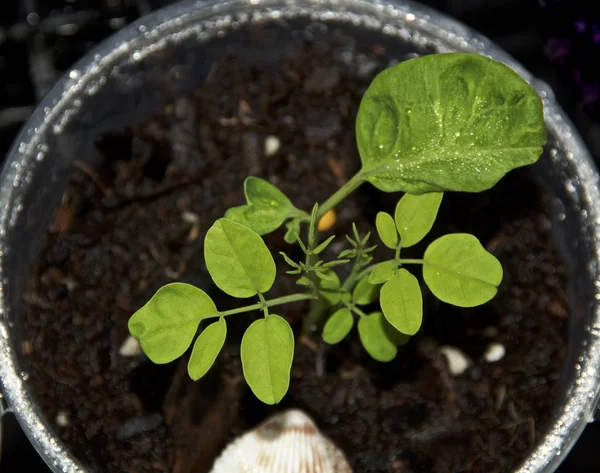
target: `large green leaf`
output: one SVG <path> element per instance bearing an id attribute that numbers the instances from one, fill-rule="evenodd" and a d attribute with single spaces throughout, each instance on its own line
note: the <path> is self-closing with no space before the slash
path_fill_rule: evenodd
<path id="1" fill-rule="evenodd" d="M 376 284 L 369 283 L 369 277 L 365 277 L 358 282 L 353 291 L 353 300 L 355 304 L 360 305 L 367 305 L 372 303 L 378 299 L 380 291 L 381 286 Z"/>
<path id="2" fill-rule="evenodd" d="M 206 265 L 213 280 L 220 289 L 232 296 L 242 298 L 254 296 L 259 292 L 263 293 L 269 290 L 273 284 L 276 273 L 276 266 L 271 254 L 260 236 L 246 226 L 225 218 L 221 218 L 216 221 L 206 234 L 204 250 Z"/>
<path id="3" fill-rule="evenodd" d="M 265 235 L 277 229 L 286 219 L 297 215 L 301 213 L 281 191 L 267 181 L 256 177 L 247 177 L 244 183 L 244 190 L 247 202 L 247 205 L 231 208 L 226 212 L 225 217 L 247 226 L 260 235 Z"/>
<path id="4" fill-rule="evenodd" d="M 208 295 L 200 289 L 186 283 L 171 283 L 160 288 L 150 300 L 129 319 L 128 326 L 131 335 L 139 340 L 141 348 L 151 361 L 158 364 L 163 364 L 173 361 L 184 353 L 190 345 L 202 319 L 218 313 L 216 306 Z"/>
<path id="5" fill-rule="evenodd" d="M 379 236 L 381 240 L 387 248 L 395 249 L 398 243 L 398 233 L 392 216 L 385 212 L 379 212 L 376 217 L 376 228 Z"/>
<path id="6" fill-rule="evenodd" d="M 193 380 L 197 380 L 204 376 L 214 363 L 225 342 L 227 331 L 226 323 L 224 317 L 220 317 L 218 321 L 205 328 L 199 336 L 194 344 L 191 356 L 188 363 L 188 374 Z"/>
<path id="7" fill-rule="evenodd" d="M 385 317 L 395 329 L 407 335 L 412 335 L 416 334 L 422 323 L 423 307 L 421 290 L 417 278 L 402 267 L 394 276 L 384 284 L 381 290 L 380 303 Z"/>
<path id="8" fill-rule="evenodd" d="M 381 312 L 376 312 L 365 317 L 361 317 L 358 322 L 358 330 L 360 339 L 366 351 L 377 361 L 386 362 L 393 360 L 397 353 L 397 344 L 390 339 L 388 326 L 387 328 L 388 323 Z"/>
<path id="9" fill-rule="evenodd" d="M 401 244 L 403 248 L 410 247 L 422 240 L 431 229 L 436 218 L 444 194 L 440 192 L 431 192 L 419 195 L 405 194 L 399 201 L 395 210 L 395 221 L 397 229 L 401 237 Z"/>
<path id="10" fill-rule="evenodd" d="M 289 387 L 291 366 L 294 352 L 294 339 L 292 330 L 286 320 L 277 315 L 271 314 L 252 323 L 246 331 L 241 341 L 241 358 L 244 376 L 251 389 L 258 399 L 267 404 L 275 404 L 281 401 Z"/>
<path id="11" fill-rule="evenodd" d="M 357 141 L 363 167 L 361 174 L 377 188 L 386 192 L 403 191 L 415 194 L 445 190 L 478 192 L 490 188 L 510 170 L 535 162 L 539 157 L 546 139 L 542 103 L 533 88 L 510 68 L 503 64 L 480 55 L 469 53 L 450 53 L 430 55 L 405 61 L 380 73 L 371 84 L 361 101 L 356 124 Z"/>
<path id="12" fill-rule="evenodd" d="M 329 318 L 324 327 L 322 333 L 322 337 L 325 342 L 329 344 L 336 344 L 343 340 L 353 327 L 354 321 L 353 317 L 349 309 L 343 308 L 338 310 Z"/>
<path id="13" fill-rule="evenodd" d="M 468 234 L 449 234 L 439 238 L 430 244 L 424 255 L 423 278 L 435 296 L 445 302 L 462 307 L 471 307 L 483 304 L 493 298 L 497 292 L 497 288 L 502 281 L 503 273 L 501 264 L 493 255 L 486 251 L 475 236 Z"/>

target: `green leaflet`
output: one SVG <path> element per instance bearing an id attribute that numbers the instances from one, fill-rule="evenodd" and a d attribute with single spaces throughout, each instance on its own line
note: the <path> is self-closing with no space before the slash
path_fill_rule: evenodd
<path id="1" fill-rule="evenodd" d="M 398 231 L 401 237 L 401 243 L 403 248 L 410 247 L 422 240 L 431 229 L 436 218 L 444 194 L 440 192 L 432 192 L 419 195 L 405 194 L 399 201 L 395 210 L 395 223 Z"/>
<path id="2" fill-rule="evenodd" d="M 128 327 L 132 336 L 139 340 L 142 349 L 152 362 L 159 364 L 169 363 L 183 354 L 190 345 L 202 319 L 218 314 L 217 308 L 211 299 L 204 291 L 191 285 L 182 283 L 171 283 L 160 288 L 150 300 L 131 317 L 128 323 Z"/>
<path id="3" fill-rule="evenodd" d="M 398 244 L 398 234 L 396 228 L 395 222 L 391 215 L 385 212 L 379 212 L 376 217 L 376 226 L 378 234 L 381 240 L 388 248 L 395 249 Z"/>
<path id="4" fill-rule="evenodd" d="M 226 212 L 225 217 L 247 226 L 260 235 L 264 235 L 272 232 L 281 226 L 286 219 L 302 214 L 281 191 L 267 181 L 256 177 L 247 177 L 244 183 L 244 191 L 247 202 L 247 205 L 231 208 Z"/>
<path id="5" fill-rule="evenodd" d="M 253 393 L 263 402 L 271 405 L 280 402 L 289 388 L 291 366 L 294 352 L 294 338 L 292 330 L 287 321 L 278 315 L 270 314 L 265 318 L 257 320 L 250 325 L 243 336 L 241 344 L 241 357 L 244 376 Z"/>
<path id="6" fill-rule="evenodd" d="M 546 139 L 542 103 L 534 89 L 516 73 L 506 65 L 477 54 L 467 52 L 430 55 L 405 61 L 380 73 L 371 84 L 361 101 L 356 124 L 357 142 L 362 164 L 361 175 L 379 189 L 386 192 L 403 191 L 415 194 L 444 190 L 478 192 L 490 188 L 509 171 L 515 168 L 534 163 L 539 157 Z"/>
<path id="7" fill-rule="evenodd" d="M 396 269 L 396 264 L 392 261 L 388 261 L 377 264 L 374 269 L 369 276 L 368 281 L 372 284 L 381 284 L 389 280 L 393 276 Z"/>
<path id="8" fill-rule="evenodd" d="M 284 236 L 284 241 L 289 244 L 294 244 L 296 241 L 296 236 L 300 234 L 300 219 L 295 218 L 286 223 L 286 232 Z"/>
<path id="9" fill-rule="evenodd" d="M 198 337 L 194 345 L 191 356 L 188 363 L 188 375 L 195 381 L 203 377 L 208 371 L 214 363 L 225 342 L 227 331 L 226 323 L 224 317 L 220 317 L 217 322 L 213 323 L 206 327 Z"/>
<path id="10" fill-rule="evenodd" d="M 380 290 L 380 286 L 375 284 L 370 283 L 368 277 L 363 277 L 356 285 L 353 292 L 353 300 L 355 304 L 360 305 L 367 305 L 372 303 L 376 301 L 379 297 Z"/>
<path id="11" fill-rule="evenodd" d="M 486 251 L 475 236 L 468 234 L 449 234 L 439 238 L 430 244 L 424 255 L 423 278 L 435 296 L 445 302 L 462 307 L 471 307 L 483 304 L 493 298 L 497 292 L 497 288 L 502 281 L 503 271 L 500 262 L 491 254 Z"/>
<path id="12" fill-rule="evenodd" d="M 225 218 L 221 218 L 216 221 L 208 231 L 205 238 L 204 253 L 207 268 L 214 282 L 221 290 L 234 297 L 244 298 L 253 296 L 260 292 L 264 293 L 270 289 L 274 281 L 276 273 L 275 261 L 260 236 L 246 226 Z"/>
<path id="13" fill-rule="evenodd" d="M 397 346 L 407 342 L 404 339 L 400 340 L 399 336 L 386 320 L 381 312 L 376 312 L 365 317 L 361 317 L 358 322 L 358 330 L 360 339 L 366 351 L 376 360 L 382 362 L 388 362 L 394 359 L 397 353 Z"/>
<path id="14" fill-rule="evenodd" d="M 335 238 L 335 235 L 332 235 L 313 249 L 311 254 L 316 255 L 317 255 L 324 251 Z"/>
<path id="15" fill-rule="evenodd" d="M 380 303 L 385 317 L 395 329 L 407 335 L 412 335 L 416 334 L 422 324 L 423 308 L 422 296 L 418 280 L 414 276 L 405 269 L 401 268 L 394 276 L 384 284 L 381 290 Z"/>
<path id="16" fill-rule="evenodd" d="M 329 318 L 324 327 L 322 333 L 322 337 L 325 342 L 329 344 L 336 344 L 343 340 L 353 327 L 354 321 L 353 317 L 349 309 L 343 308 L 338 310 Z"/>

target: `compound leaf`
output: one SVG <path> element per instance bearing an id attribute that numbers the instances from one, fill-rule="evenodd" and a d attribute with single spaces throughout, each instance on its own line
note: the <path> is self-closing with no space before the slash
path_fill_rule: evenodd
<path id="1" fill-rule="evenodd" d="M 288 218 L 299 215 L 300 211 L 294 207 L 290 200 L 276 187 L 260 177 L 247 177 L 244 183 L 244 191 L 247 203 L 246 205 L 231 208 L 226 212 L 225 217 L 247 226 L 260 235 L 265 235 L 277 229 Z"/>
<path id="2" fill-rule="evenodd" d="M 380 304 L 386 318 L 395 329 L 407 335 L 412 335 L 416 334 L 422 323 L 423 307 L 421 290 L 417 279 L 405 269 L 401 268 L 393 277 L 384 284 L 381 290 Z"/>
<path id="3" fill-rule="evenodd" d="M 341 284 L 338 274 L 331 270 L 326 270 L 325 273 L 328 278 L 321 279 L 320 286 L 320 291 L 323 298 L 327 301 L 329 305 L 333 305 L 341 301 L 342 295 L 340 291 Z"/>
<path id="4" fill-rule="evenodd" d="M 376 265 L 374 269 L 369 276 L 368 281 L 372 284 L 381 284 L 386 282 L 393 276 L 396 269 L 396 264 L 392 261 L 386 261 Z"/>
<path id="5" fill-rule="evenodd" d="M 398 234 L 394 220 L 391 215 L 385 212 L 379 212 L 376 217 L 376 226 L 378 234 L 381 240 L 388 248 L 395 249 L 398 243 Z"/>
<path id="6" fill-rule="evenodd" d="M 349 309 L 343 308 L 337 311 L 329 318 L 324 327 L 322 333 L 322 337 L 325 342 L 329 344 L 336 344 L 343 340 L 353 327 L 354 319 Z"/>
<path id="7" fill-rule="evenodd" d="M 226 323 L 224 317 L 220 317 L 218 321 L 207 326 L 197 338 L 193 348 L 191 356 L 188 363 L 188 375 L 195 381 L 203 377 L 208 371 L 214 363 L 225 342 L 227 331 Z"/>
<path id="8" fill-rule="evenodd" d="M 152 362 L 159 364 L 169 363 L 183 354 L 189 347 L 195 335 L 201 320 L 217 314 L 217 308 L 211 299 L 204 291 L 191 285 L 183 283 L 170 283 L 160 288 L 150 300 L 131 317 L 128 323 L 128 327 L 132 336 L 139 340 L 141 348 Z"/>
<path id="9" fill-rule="evenodd" d="M 253 322 L 244 333 L 241 344 L 241 358 L 244 377 L 256 397 L 265 403 L 270 405 L 279 403 L 288 390 L 290 381 L 290 374 L 294 351 L 294 339 L 292 330 L 286 320 L 276 314 L 271 314 L 266 317 Z"/>
<path id="10" fill-rule="evenodd" d="M 382 362 L 388 362 L 394 359 L 397 353 L 397 345 L 389 338 L 387 325 L 389 325 L 381 312 L 376 312 L 365 317 L 361 317 L 358 322 L 358 330 L 360 339 L 366 351 L 376 360 Z"/>
<path id="11" fill-rule="evenodd" d="M 486 251 L 475 236 L 468 234 L 449 234 L 439 238 L 430 244 L 424 255 L 423 278 L 435 296 L 445 302 L 462 307 L 471 307 L 483 304 L 491 299 L 496 295 L 498 287 L 502 280 L 503 272 L 501 264 L 493 255 Z"/>
<path id="12" fill-rule="evenodd" d="M 353 299 L 355 304 L 362 305 L 367 305 L 372 303 L 376 301 L 379 297 L 380 290 L 380 286 L 375 284 L 370 283 L 368 277 L 363 277 L 356 285 L 353 292 Z"/>
<path id="13" fill-rule="evenodd" d="M 207 268 L 214 282 L 221 290 L 234 297 L 244 298 L 268 291 L 273 284 L 276 272 L 276 267 L 272 256 L 261 237 L 248 227 L 244 225 L 222 217 L 216 221 L 208 231 L 205 238 L 204 253 Z"/>
<path id="14" fill-rule="evenodd" d="M 443 196 L 443 192 L 432 192 L 419 195 L 405 194 L 399 201 L 395 210 L 395 223 L 401 238 L 401 244 L 403 248 L 410 247 L 422 240 L 431 229 L 436 218 Z"/>

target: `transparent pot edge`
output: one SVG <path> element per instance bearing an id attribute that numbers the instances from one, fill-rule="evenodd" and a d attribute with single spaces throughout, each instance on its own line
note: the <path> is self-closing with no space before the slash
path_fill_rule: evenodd
<path id="1" fill-rule="evenodd" d="M 18 210 L 14 205 L 17 196 L 27 188 L 27 174 L 35 169 L 35 151 L 39 136 L 43 135 L 55 118 L 47 116 L 43 109 L 49 109 L 58 116 L 80 92 L 81 86 L 129 55 L 138 42 L 145 42 L 149 32 L 157 32 L 156 41 L 200 19 L 222 16 L 235 12 L 260 13 L 268 20 L 271 10 L 306 10 L 306 15 L 326 14 L 334 9 L 342 9 L 347 13 L 415 22 L 416 28 L 438 37 L 457 50 L 479 52 L 506 63 L 534 86 L 544 101 L 546 122 L 572 156 L 571 163 L 576 169 L 583 208 L 589 215 L 587 232 L 591 238 L 595 257 L 588 268 L 596 285 L 596 300 L 600 299 L 598 263 L 600 256 L 600 220 L 598 174 L 583 141 L 565 114 L 555 102 L 551 90 L 505 52 L 465 25 L 427 7 L 408 1 L 332 0 L 233 0 L 225 2 L 211 1 L 186 1 L 154 12 L 134 22 L 102 42 L 74 65 L 70 72 L 63 76 L 38 106 L 19 134 L 9 153 L 0 178 L 0 380 L 9 410 L 14 412 L 24 431 L 53 471 L 72 472 L 87 471 L 68 451 L 39 416 L 27 392 L 12 355 L 14 349 L 10 341 L 5 294 L 6 282 L 2 262 L 6 245 L 5 237 L 10 231 L 10 222 Z M 552 472 L 571 448 L 591 419 L 600 395 L 598 380 L 600 376 L 600 311 L 596 302 L 593 310 L 593 326 L 588 328 L 588 342 L 580 373 L 552 429 L 524 462 L 514 473 Z"/>

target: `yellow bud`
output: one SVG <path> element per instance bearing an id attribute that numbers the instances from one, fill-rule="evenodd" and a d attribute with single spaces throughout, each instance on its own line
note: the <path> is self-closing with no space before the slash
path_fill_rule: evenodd
<path id="1" fill-rule="evenodd" d="M 318 231 L 323 232 L 327 231 L 334 227 L 336 220 L 336 215 L 335 210 L 331 209 L 325 213 L 320 219 L 317 226 Z"/>

